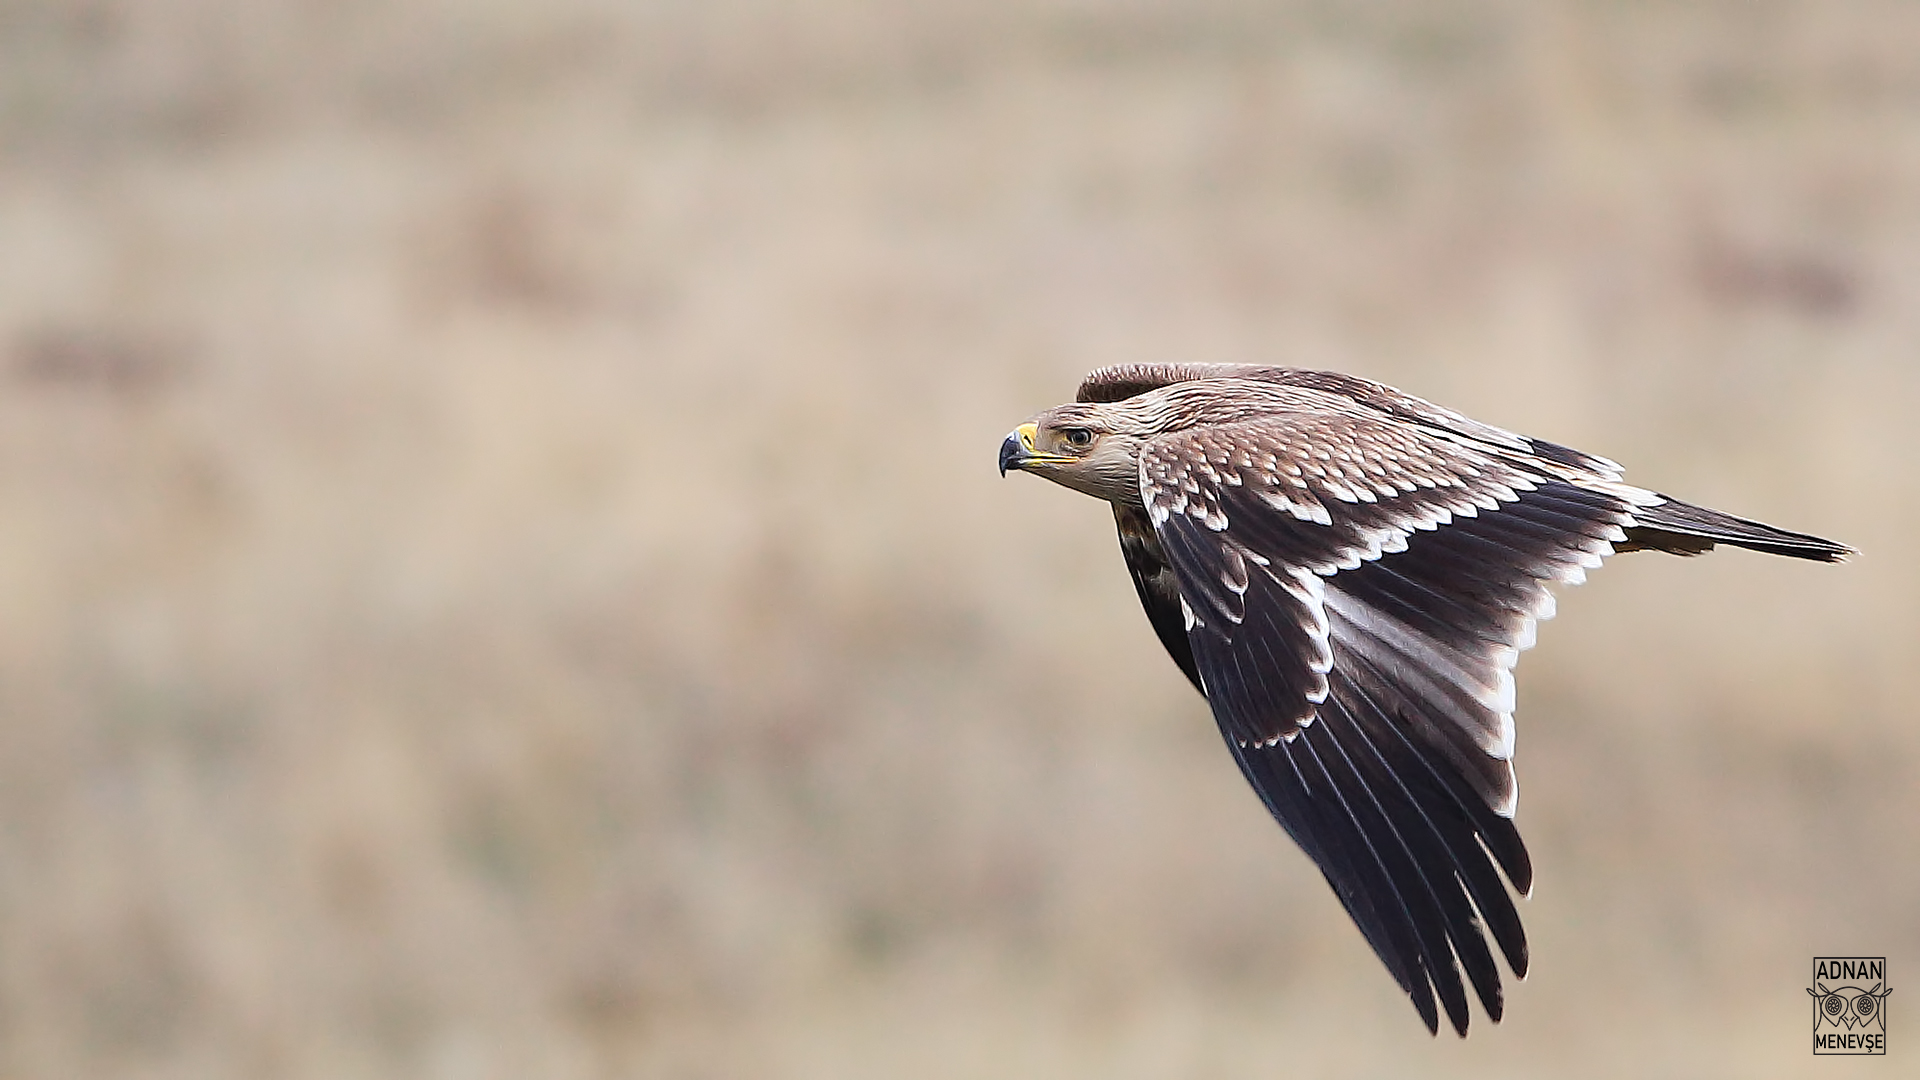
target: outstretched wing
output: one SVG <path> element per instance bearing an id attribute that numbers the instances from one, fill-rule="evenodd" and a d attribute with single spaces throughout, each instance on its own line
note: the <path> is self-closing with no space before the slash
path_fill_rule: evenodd
<path id="1" fill-rule="evenodd" d="M 1175 658 L 1203 690 L 1241 769 L 1285 829 L 1318 864 L 1352 917 L 1429 1025 L 1437 1031 L 1436 993 L 1456 1031 L 1467 1030 L 1467 1004 L 1460 968 L 1494 1020 L 1502 1013 L 1501 984 L 1486 938 L 1489 934 L 1517 976 L 1525 974 L 1528 953 L 1518 914 L 1495 865 L 1523 895 L 1531 886 L 1531 863 L 1511 819 L 1515 801 L 1511 668 L 1553 605 L 1546 581 L 1578 582 L 1621 539 L 1629 508 L 1620 497 L 1578 487 L 1438 432 L 1356 410 L 1279 413 L 1249 422 L 1179 431 L 1148 441 L 1139 458 L 1144 509 L 1158 547 L 1136 539 L 1127 554 L 1144 606 Z M 1128 547 L 1128 512 L 1120 511 L 1123 547 Z M 1185 640 L 1168 640 L 1176 616 Z"/>
<path id="2" fill-rule="evenodd" d="M 1115 402 L 1176 383 L 1202 380 L 1239 379 L 1312 389 L 1343 398 L 1384 415 L 1497 450 L 1503 450 L 1577 470 L 1595 477 L 1618 480 L 1623 469 L 1611 460 L 1494 427 L 1376 381 L 1342 373 L 1275 366 L 1206 363 L 1190 364 L 1153 363 L 1118 365 L 1089 372 L 1078 389 L 1076 400 L 1083 402 Z"/>

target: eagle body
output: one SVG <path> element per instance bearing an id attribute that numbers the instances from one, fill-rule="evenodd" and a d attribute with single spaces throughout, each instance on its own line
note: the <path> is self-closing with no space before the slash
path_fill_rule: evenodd
<path id="1" fill-rule="evenodd" d="M 1155 634 L 1208 703 L 1239 767 L 1279 823 L 1319 867 L 1352 918 L 1432 1031 L 1442 1010 L 1460 1035 L 1468 1029 L 1467 985 L 1496 1022 L 1504 1006 L 1495 947 L 1518 978 L 1529 964 L 1525 935 L 1508 886 L 1526 896 L 1533 880 L 1529 855 L 1515 827 L 1513 667 L 1555 605 L 1549 583 L 1577 584 L 1611 553 L 1647 548 L 1691 556 L 1722 543 L 1818 561 L 1841 561 L 1848 546 L 1698 507 L 1626 483 L 1616 462 L 1486 425 L 1370 380 L 1329 372 L 1232 365 L 1133 365 L 1096 370 L 1082 382 L 1076 401 L 1039 413 L 1002 442 L 999 468 L 1031 472 L 1112 503 L 1124 559 Z"/>

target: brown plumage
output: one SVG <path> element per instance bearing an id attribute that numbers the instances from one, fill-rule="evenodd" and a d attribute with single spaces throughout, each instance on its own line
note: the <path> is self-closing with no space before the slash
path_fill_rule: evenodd
<path id="1" fill-rule="evenodd" d="M 1029 471 L 1113 503 L 1123 554 L 1148 618 L 1173 659 L 1207 699 L 1237 764 L 1283 827 L 1319 866 L 1352 918 L 1434 1032 L 1440 1006 L 1458 1033 L 1468 1030 L 1467 980 L 1494 1021 L 1503 1015 L 1502 986 L 1488 937 L 1517 977 L 1527 972 L 1527 941 L 1504 878 L 1523 896 L 1531 890 L 1531 862 L 1514 824 L 1512 667 L 1554 605 L 1548 582 L 1577 583 L 1609 553 L 1647 548 L 1691 556 L 1721 543 L 1818 561 L 1844 560 L 1847 546 L 1697 507 L 1625 483 L 1615 462 L 1492 427 L 1377 383 L 1337 373 L 1227 365 L 1129 365 L 1090 373 L 1073 403 L 1044 411 L 1004 440 L 999 468 Z"/>

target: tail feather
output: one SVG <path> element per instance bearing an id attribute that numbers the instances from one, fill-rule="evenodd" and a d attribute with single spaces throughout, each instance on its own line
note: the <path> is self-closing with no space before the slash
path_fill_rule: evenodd
<path id="1" fill-rule="evenodd" d="M 1634 506 L 1633 515 L 1636 525 L 1626 528 L 1627 543 L 1615 547 L 1621 551 L 1649 549 L 1684 555 L 1700 554 L 1722 543 L 1767 553 L 1826 562 L 1840 562 L 1857 552 L 1852 547 L 1812 535 L 1792 532 L 1669 498 L 1655 506 Z"/>

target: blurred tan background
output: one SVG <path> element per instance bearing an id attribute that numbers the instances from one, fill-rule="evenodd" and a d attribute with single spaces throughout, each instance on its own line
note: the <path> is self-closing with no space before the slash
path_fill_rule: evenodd
<path id="1" fill-rule="evenodd" d="M 0 1076 L 19 1077 L 771 1078 L 1810 1075 L 1809 963 L 1816 953 L 1890 956 L 1890 1056 L 1847 1071 L 1890 1076 L 1920 1053 L 1920 991 L 1919 732 L 1920 8 L 1889 3 L 781 2 L 0 2 Z M 1521 669 L 1521 823 L 1537 859 L 1533 974 L 1467 1042 L 1430 1038 L 1310 865 L 1267 818 L 1138 611 L 1100 504 L 992 466 L 1002 434 L 1102 364 L 1173 359 L 1289 363 L 1371 375 L 1489 421 L 1619 458 L 1641 484 L 1864 548 L 1858 563 L 1830 568 L 1747 554 L 1621 558 L 1570 594 Z"/>

